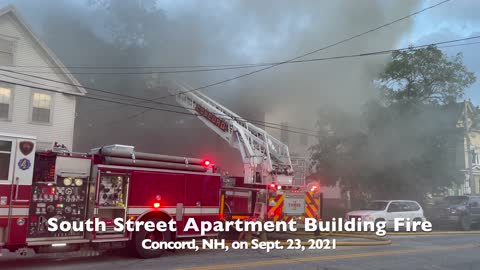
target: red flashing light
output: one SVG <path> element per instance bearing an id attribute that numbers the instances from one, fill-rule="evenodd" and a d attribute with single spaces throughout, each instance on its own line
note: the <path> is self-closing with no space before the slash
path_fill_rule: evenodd
<path id="1" fill-rule="evenodd" d="M 209 160 L 206 160 L 202 163 L 204 163 L 204 166 L 208 167 L 209 165 L 210 167 L 211 163 Z"/>
<path id="2" fill-rule="evenodd" d="M 160 208 L 161 205 L 160 202 L 155 202 L 153 205 L 154 208 Z"/>
<path id="3" fill-rule="evenodd" d="M 271 185 L 270 183 L 270 188 L 274 189 L 275 187 L 276 189 L 276 186 L 273 182 Z"/>

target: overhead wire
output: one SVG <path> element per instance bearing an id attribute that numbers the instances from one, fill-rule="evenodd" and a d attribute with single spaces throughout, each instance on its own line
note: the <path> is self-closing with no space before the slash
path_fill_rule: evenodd
<path id="1" fill-rule="evenodd" d="M 185 115 L 194 116 L 198 117 L 199 115 L 193 113 L 166 109 L 135 104 L 119 101 L 97 97 L 94 97 L 86 95 L 79 95 L 67 92 L 69 90 L 63 90 L 47 88 L 28 84 L 21 83 L 13 81 L 8 81 L 0 78 L 0 82 L 13 85 L 26 87 L 40 90 L 48 92 L 58 93 L 75 96 L 75 97 L 93 100 L 112 103 L 137 107 L 146 109 L 179 114 Z M 281 128 L 260 123 L 259 125 L 270 128 L 285 131 L 291 133 L 301 134 L 313 137 L 318 137 L 318 135 Z M 15 80 L 23 81 L 35 84 L 37 84 L 37 82 L 27 80 L 20 78 L 16 78 L 12 76 L 6 76 L 12 78 Z M 238 121 L 238 119 L 227 117 L 218 117 L 224 120 L 234 120 Z"/>
<path id="2" fill-rule="evenodd" d="M 253 64 L 246 66 L 222 68 L 202 69 L 163 71 L 130 72 L 72 72 L 48 71 L 14 70 L 17 72 L 21 72 L 27 74 L 67 74 L 76 75 L 80 74 L 89 75 L 143 75 L 164 74 L 187 73 L 203 72 L 218 71 L 233 70 L 266 66 L 268 66 L 281 63 L 282 62 L 274 62 L 270 63 L 265 63 Z M 292 61 L 284 64 L 291 64 L 312 62 L 341 59 L 367 56 L 388 54 L 397 51 L 411 50 L 412 48 L 401 48 L 399 49 L 393 49 L 371 52 L 355 54 L 335 56 Z M 447 43 L 451 43 L 468 40 L 479 38 L 480 36 L 474 36 L 470 37 L 448 41 L 416 46 L 413 49 L 418 49 L 433 45 L 438 45 Z M 470 42 L 472 43 L 467 43 L 452 45 L 439 46 L 439 48 L 444 48 L 477 44 L 480 42 Z M 1 67 L 7 67 L 5 66 L 0 66 Z"/>
<path id="3" fill-rule="evenodd" d="M 291 62 L 304 57 L 318 52 L 338 45 L 349 41 L 367 34 L 378 30 L 391 25 L 433 8 L 448 2 L 452 0 L 445 0 L 438 3 L 425 8 L 400 18 L 379 26 L 358 34 L 323 47 L 303 54 L 290 59 L 285 61 L 276 63 L 263 68 L 246 73 L 230 78 L 210 84 L 183 92 L 159 97 L 152 100 L 154 101 L 172 96 L 175 96 L 186 92 L 190 92 L 197 91 L 221 84 L 237 79 L 244 77 L 267 70 L 280 65 Z M 131 104 L 127 106 L 140 105 L 138 104 Z M 149 111 L 150 107 L 145 110 L 145 113 Z M 28 76 L 28 74 L 18 73 L 20 74 Z M 11 70 L 5 70 L 3 71 L 12 72 Z M 148 102 L 153 102 L 150 99 Z M 173 111 L 171 110 L 164 110 L 167 111 Z"/>
<path id="4" fill-rule="evenodd" d="M 288 63 L 293 61 L 315 53 L 354 39 L 369 33 L 373 32 L 409 18 L 436 7 L 451 1 L 452 0 L 445 0 L 435 4 L 424 8 L 392 21 L 342 40 L 326 46 L 303 54 L 282 62 L 265 63 L 243 64 L 228 64 L 206 65 L 169 66 L 152 66 L 154 67 L 140 66 L 127 67 L 109 66 L 102 67 L 96 66 L 66 66 L 62 67 L 54 66 L 22 65 L 9 66 L 12 67 L 19 67 L 42 68 L 51 68 L 60 69 L 64 68 L 75 69 L 155 69 L 169 68 L 173 69 L 196 68 L 215 68 L 211 70 L 221 70 L 220 68 L 241 68 L 250 67 L 269 66 L 265 69 L 269 69 L 282 64 Z M 194 72 L 199 70 L 186 70 L 188 71 L 172 71 L 162 72 L 160 73 L 181 72 Z M 256 73 L 265 70 L 263 69 L 255 72 Z M 201 70 L 199 71 L 211 71 L 209 70 Z M 132 74 L 130 73 L 120 73 L 123 74 Z"/>
<path id="5" fill-rule="evenodd" d="M 258 73 L 278 66 L 284 64 L 291 62 L 304 57 L 318 52 L 338 45 L 349 41 L 370 33 L 389 26 L 396 23 L 404 20 L 433 8 L 434 8 L 451 1 L 452 0 L 445 0 L 436 4 L 429 6 L 418 11 L 414 12 L 402 17 L 379 26 L 368 30 L 350 37 L 341 40 L 315 50 L 308 52 L 285 61 L 276 63 L 272 65 L 246 73 L 236 76 L 219 81 L 199 87 L 187 90 L 179 93 L 166 95 L 151 99 L 154 101 L 170 97 L 175 96 L 189 92 L 193 92 L 198 91 L 215 86 Z M 148 112 L 150 110 L 146 110 L 144 113 Z"/>
<path id="6" fill-rule="evenodd" d="M 188 92 L 193 92 L 201 90 L 222 84 L 258 73 L 278 66 L 304 57 L 330 48 L 352 40 L 381 29 L 389 26 L 398 22 L 402 21 L 426 11 L 451 1 L 452 0 L 445 0 L 435 4 L 427 7 L 412 13 L 379 26 L 341 40 L 320 48 L 300 55 L 292 58 L 285 61 L 246 73 L 216 82 L 199 87 L 188 90 Z M 171 96 L 175 96 L 182 93 L 180 93 L 161 96 L 152 100 L 158 100 L 166 98 Z"/>
<path id="7" fill-rule="evenodd" d="M 140 100 L 143 102 L 131 103 L 134 104 L 153 103 L 159 105 L 167 106 L 176 108 L 185 109 L 183 106 L 156 101 L 150 99 L 124 94 L 118 93 L 97 88 L 89 87 L 67 82 L 52 79 L 43 77 L 10 70 L 6 69 L 0 68 L 0 71 L 8 72 L 20 75 L 57 83 L 77 87 L 81 87 L 85 89 L 91 90 L 118 96 L 133 99 Z M 263 121 L 254 119 L 242 118 L 242 121 L 249 121 L 253 123 L 261 123 L 270 125 L 275 126 L 281 126 L 281 124 L 270 122 Z M 316 132 L 316 131 L 300 127 L 290 126 L 289 128 L 310 132 Z M 6 74 L 0 73 L 0 75 L 6 76 L 11 78 L 20 79 L 16 77 L 8 76 Z M 223 116 L 223 114 L 212 113 L 219 116 Z M 42 84 L 45 86 L 52 87 L 56 87 L 54 86 Z M 28 81 L 31 83 L 37 83 L 39 82 Z M 128 101 L 130 99 L 122 99 Z"/>
<path id="8" fill-rule="evenodd" d="M 124 99 L 115 97 L 117 99 L 129 101 L 132 99 L 141 100 L 142 102 L 132 104 L 153 103 L 160 105 L 184 109 L 184 107 L 177 105 L 167 103 L 145 98 L 109 91 L 97 88 L 84 86 L 76 84 L 44 77 L 25 73 L 13 70 L 2 68 L 0 68 L 0 71 L 8 72 L 20 75 L 66 85 L 77 87 L 81 87 L 90 90 L 122 97 Z M 301 60 L 296 62 L 306 62 L 319 61 L 357 57 L 362 57 L 390 53 L 395 51 L 416 50 L 429 46 L 435 46 L 480 38 L 480 35 L 466 38 L 445 41 L 428 44 L 395 49 L 386 50 L 371 52 L 356 54 L 336 56 L 320 58 Z M 471 42 L 469 43 L 456 44 L 439 46 L 441 48 L 453 47 L 480 44 L 480 42 Z M 245 120 L 258 123 L 262 122 L 266 124 L 277 126 L 281 126 L 281 124 L 251 119 L 243 119 Z M 308 129 L 293 126 L 289 128 L 306 131 L 315 132 Z M 41 84 L 42 85 L 50 87 L 56 87 L 51 85 Z M 107 98 L 109 96 L 94 95 Z M 126 105 L 130 107 L 134 105 Z M 19 79 L 14 77 L 10 78 Z M 6 76 L 6 74 L 0 74 Z M 38 83 L 37 81 L 32 83 Z"/>
<path id="9" fill-rule="evenodd" d="M 16 74 L 35 78 L 62 84 L 79 87 L 112 95 L 116 95 L 124 98 L 115 97 L 115 99 L 130 101 L 130 99 L 135 99 L 145 101 L 138 103 L 134 103 L 130 105 L 124 104 L 127 106 L 132 106 L 136 104 L 140 104 L 146 102 L 150 103 L 151 102 L 160 105 L 168 106 L 185 109 L 181 106 L 162 102 L 154 101 L 140 97 L 117 93 L 96 88 L 88 87 L 66 82 L 29 74 L 25 74 L 21 72 L 0 68 L 0 71 L 10 72 Z M 386 50 L 374 52 L 344 56 L 335 56 L 329 58 L 342 58 L 375 55 L 382 53 L 390 53 L 394 51 L 413 50 L 417 50 L 426 46 L 446 44 L 456 42 L 480 38 L 480 36 L 474 36 L 472 37 L 452 40 L 417 46 L 411 46 L 407 48 L 403 48 L 394 50 Z M 244 120 L 259 124 L 265 124 L 272 128 L 275 126 L 282 126 L 281 124 L 251 119 L 244 119 Z M 479 44 L 480 42 L 469 42 L 471 43 L 466 43 L 440 46 L 443 48 Z M 289 128 L 311 132 L 315 132 L 315 131 L 303 128 L 295 127 L 289 127 Z M 28 81 L 28 82 L 50 87 L 55 87 L 55 86 L 44 84 L 38 82 Z M 148 112 L 151 109 L 147 109 L 132 117 L 139 116 L 144 113 Z M 317 61 L 321 59 L 306 59 L 301 62 L 310 61 Z M 108 96 L 90 94 L 88 95 L 107 98 Z M 19 78 L 3 74 L 1 75 L 15 79 L 19 79 Z M 213 114 L 220 115 L 220 114 L 213 113 Z"/>

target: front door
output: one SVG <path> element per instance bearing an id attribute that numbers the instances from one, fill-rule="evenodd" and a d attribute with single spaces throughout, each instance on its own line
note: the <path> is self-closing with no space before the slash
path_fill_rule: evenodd
<path id="1" fill-rule="evenodd" d="M 13 139 L 9 139 L 0 137 L 0 246 L 8 242 L 8 233 L 10 229 L 12 221 L 12 198 L 14 194 L 13 171 L 13 165 L 15 157 L 15 149 L 14 147 L 17 142 Z"/>

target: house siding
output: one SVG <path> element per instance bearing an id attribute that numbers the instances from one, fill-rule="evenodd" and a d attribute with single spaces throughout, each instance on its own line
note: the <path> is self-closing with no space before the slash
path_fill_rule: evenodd
<path id="1" fill-rule="evenodd" d="M 75 111 L 76 101 L 75 96 L 58 93 L 51 93 L 53 97 L 53 101 L 51 119 L 50 124 L 36 124 L 31 122 L 31 102 L 32 88 L 17 85 L 12 87 L 13 96 L 11 118 L 7 121 L 0 121 L 0 131 L 5 132 L 31 135 L 36 136 L 40 145 L 46 145 L 56 141 L 66 145 L 70 150 L 73 144 L 73 139 Z M 0 17 L 0 38 L 14 40 L 14 64 L 20 66 L 56 66 L 50 59 L 50 58 L 19 22 L 10 12 Z M 75 93 L 79 93 L 75 87 L 53 82 L 43 81 L 25 76 L 23 79 L 48 85 L 55 89 L 55 88 Z M 61 74 L 49 73 L 35 74 L 36 75 L 63 82 L 70 82 L 67 77 Z M 5 77 L 0 74 L 1 78 L 12 82 L 12 78 Z M 22 77 L 21 75 L 4 73 L 18 78 Z M 16 68 L 23 71 L 28 70 L 28 68 Z M 22 81 L 17 82 L 27 84 L 33 84 Z"/>

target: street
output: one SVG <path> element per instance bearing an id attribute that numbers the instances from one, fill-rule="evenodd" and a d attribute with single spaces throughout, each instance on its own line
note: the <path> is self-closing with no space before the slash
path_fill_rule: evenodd
<path id="1" fill-rule="evenodd" d="M 121 252 L 96 256 L 72 258 L 26 258 L 22 259 L 6 258 L 0 259 L 2 269 L 62 269 L 74 270 L 79 269 L 140 269 L 144 270 L 155 269 L 173 269 L 196 270 L 219 269 L 344 269 L 400 269 L 430 269 L 434 270 L 449 269 L 478 269 L 480 264 L 480 234 L 468 234 L 466 235 L 437 235 L 421 236 L 417 235 L 401 236 L 391 236 L 393 244 L 385 246 L 355 247 L 341 246 L 334 250 L 299 251 L 283 250 L 278 250 L 268 253 L 256 250 L 234 250 L 226 252 L 214 251 L 201 251 L 196 253 L 192 251 L 179 251 L 167 254 L 161 258 L 146 260 L 132 258 Z"/>

